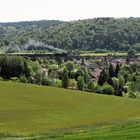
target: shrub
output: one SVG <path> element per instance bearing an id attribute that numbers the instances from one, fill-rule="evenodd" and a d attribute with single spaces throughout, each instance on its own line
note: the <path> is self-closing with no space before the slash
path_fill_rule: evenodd
<path id="1" fill-rule="evenodd" d="M 77 85 L 78 89 L 82 91 L 84 88 L 85 83 L 84 82 L 84 78 L 81 76 L 79 76 L 77 80 Z"/>
<path id="2" fill-rule="evenodd" d="M 69 79 L 69 81 L 68 88 L 72 89 L 76 89 L 77 87 L 77 83 L 75 79 Z"/>
<path id="3" fill-rule="evenodd" d="M 127 95 L 128 98 L 132 98 L 135 99 L 137 97 L 134 92 L 129 92 Z"/>
<path id="4" fill-rule="evenodd" d="M 112 95 L 114 93 L 114 89 L 111 85 L 107 84 L 104 84 L 103 87 L 102 91 L 104 95 L 105 94 Z"/>
<path id="5" fill-rule="evenodd" d="M 58 79 L 57 79 L 54 84 L 55 87 L 61 88 L 62 86 L 62 81 Z"/>
<path id="6" fill-rule="evenodd" d="M 88 86 L 87 84 L 88 88 L 89 93 L 90 92 L 94 92 L 95 88 L 95 83 L 92 81 L 88 82 Z"/>
<path id="7" fill-rule="evenodd" d="M 21 75 L 19 78 L 19 81 L 23 83 L 27 83 L 28 81 L 25 75 Z"/>
<path id="8" fill-rule="evenodd" d="M 4 80 L 3 77 L 0 77 L 0 81 L 3 81 Z"/>
<path id="9" fill-rule="evenodd" d="M 101 86 L 97 84 L 95 84 L 95 91 L 94 89 L 95 93 L 102 93 L 102 86 Z"/>
<path id="10" fill-rule="evenodd" d="M 45 77 L 43 77 L 42 80 L 42 85 L 44 85 L 48 86 L 49 84 L 49 80 Z"/>

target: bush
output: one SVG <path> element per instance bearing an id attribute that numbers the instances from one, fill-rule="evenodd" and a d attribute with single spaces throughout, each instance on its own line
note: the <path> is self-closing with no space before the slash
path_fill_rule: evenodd
<path id="1" fill-rule="evenodd" d="M 94 92 L 95 88 L 95 83 L 92 81 L 90 81 L 90 83 L 89 81 L 87 85 L 88 89 L 87 91 L 90 92 Z"/>
<path id="2" fill-rule="evenodd" d="M 81 76 L 79 76 L 77 80 L 77 85 L 78 89 L 82 91 L 84 88 L 85 83 L 84 82 L 84 78 Z"/>
<path id="3" fill-rule="evenodd" d="M 107 84 L 104 84 L 103 87 L 102 91 L 104 95 L 105 94 L 112 95 L 114 93 L 114 89 L 111 85 Z"/>
<path id="4" fill-rule="evenodd" d="M 76 89 L 77 87 L 77 83 L 75 79 L 69 79 L 69 81 L 68 88 L 72 89 Z"/>
<path id="5" fill-rule="evenodd" d="M 28 81 L 25 75 L 21 75 L 19 78 L 19 81 L 23 83 L 27 83 Z"/>
<path id="6" fill-rule="evenodd" d="M 127 94 L 128 99 L 129 98 L 133 98 L 133 99 L 137 98 L 137 97 L 134 92 L 131 92 Z"/>
<path id="7" fill-rule="evenodd" d="M 95 93 L 102 93 L 102 86 L 101 86 L 97 84 L 95 84 L 95 90 L 94 88 Z"/>
<path id="8" fill-rule="evenodd" d="M 3 77 L 0 77 L 0 81 L 3 81 L 4 80 Z"/>
<path id="9" fill-rule="evenodd" d="M 62 81 L 58 79 L 57 79 L 54 84 L 55 87 L 61 88 L 62 86 Z"/>
<path id="10" fill-rule="evenodd" d="M 49 80 L 45 77 L 43 77 L 42 80 L 42 85 L 48 86 L 49 84 Z"/>
<path id="11" fill-rule="evenodd" d="M 136 51 L 134 49 L 130 48 L 127 53 L 127 57 L 130 58 L 134 58 L 136 54 L 135 55 Z"/>

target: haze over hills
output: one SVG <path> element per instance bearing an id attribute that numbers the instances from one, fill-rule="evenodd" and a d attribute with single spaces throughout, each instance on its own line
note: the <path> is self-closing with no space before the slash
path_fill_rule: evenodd
<path id="1" fill-rule="evenodd" d="M 0 26 L 8 27 L 11 26 L 17 28 L 19 28 L 26 27 L 24 28 L 35 27 L 33 26 L 38 27 L 42 27 L 46 28 L 50 26 L 56 25 L 62 23 L 63 23 L 63 21 L 55 20 L 41 20 L 37 21 L 27 21 L 13 22 L 0 22 Z"/>

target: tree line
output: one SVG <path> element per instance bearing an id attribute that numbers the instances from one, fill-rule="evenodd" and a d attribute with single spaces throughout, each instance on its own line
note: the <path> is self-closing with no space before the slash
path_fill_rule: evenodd
<path id="1" fill-rule="evenodd" d="M 136 63 L 128 65 L 120 65 L 118 62 L 116 66 L 110 63 L 111 64 L 105 64 L 105 62 L 98 63 L 98 68 L 101 65 L 102 70 L 98 79 L 93 81 L 91 73 L 93 71 L 82 64 L 83 60 L 81 60 L 81 65 L 77 65 L 74 61 L 67 61 L 63 63 L 59 63 L 52 59 L 43 58 L 39 59 L 35 59 L 33 60 L 17 56 L 10 56 L 2 55 L 4 56 L 0 56 L 0 80 L 11 80 L 17 82 L 29 83 L 47 86 L 51 86 L 61 88 L 65 88 L 75 90 L 87 91 L 87 92 L 103 94 L 119 96 L 127 96 L 133 98 L 135 98 L 139 96 L 140 88 L 140 71 L 139 73 L 140 68 L 140 64 L 136 64 Z M 97 60 L 92 60 L 96 63 Z"/>

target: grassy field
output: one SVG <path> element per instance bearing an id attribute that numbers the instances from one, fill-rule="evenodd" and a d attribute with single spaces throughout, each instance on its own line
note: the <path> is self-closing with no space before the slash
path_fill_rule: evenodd
<path id="1" fill-rule="evenodd" d="M 137 100 L 111 96 L 106 95 L 92 94 L 82 92 L 41 86 L 26 84 L 22 84 L 10 82 L 0 82 L 0 138 L 7 139 L 7 140 L 19 138 L 34 139 L 56 139 L 69 140 L 76 139 L 80 140 L 101 139 L 105 140 L 108 139 L 117 139 L 131 138 L 140 139 L 140 100 Z"/>

